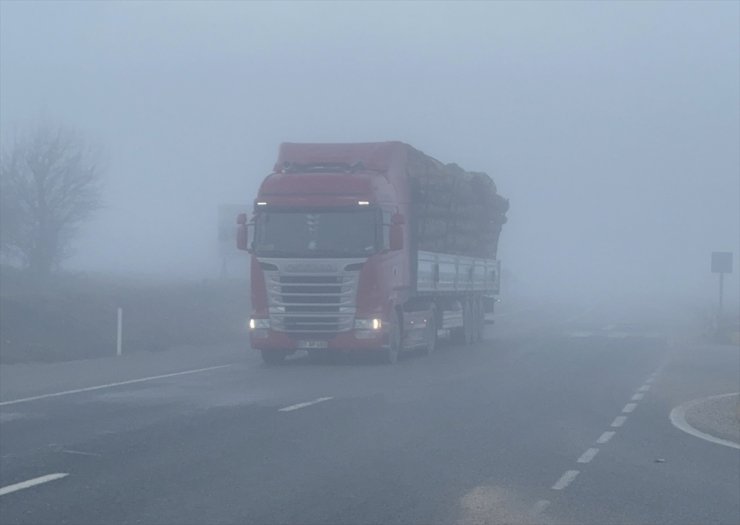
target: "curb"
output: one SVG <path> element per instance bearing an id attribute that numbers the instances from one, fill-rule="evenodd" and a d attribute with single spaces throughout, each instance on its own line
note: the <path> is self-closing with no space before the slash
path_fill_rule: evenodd
<path id="1" fill-rule="evenodd" d="M 694 400 L 675 407 L 670 413 L 670 420 L 675 427 L 695 437 L 717 444 L 740 450 L 740 443 L 725 439 L 719 438 L 696 429 L 687 422 L 685 415 L 688 410 L 699 404 L 715 399 L 723 398 L 731 396 L 738 396 L 739 393 L 730 393 L 712 396 Z"/>

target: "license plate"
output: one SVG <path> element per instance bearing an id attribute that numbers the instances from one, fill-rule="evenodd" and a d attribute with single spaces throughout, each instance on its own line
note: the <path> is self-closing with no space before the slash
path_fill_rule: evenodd
<path id="1" fill-rule="evenodd" d="M 326 341 L 298 341 L 298 347 L 304 349 L 313 349 L 328 348 L 328 342 Z"/>

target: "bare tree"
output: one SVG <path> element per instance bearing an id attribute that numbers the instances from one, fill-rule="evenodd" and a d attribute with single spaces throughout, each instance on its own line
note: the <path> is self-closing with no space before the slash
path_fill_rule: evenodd
<path id="1" fill-rule="evenodd" d="M 101 203 L 101 170 L 77 133 L 64 127 L 39 124 L 27 134 L 16 137 L 11 146 L 3 149 L 0 164 L 0 240 L 3 256 L 7 259 L 18 261 L 35 275 L 48 275 L 70 252 L 71 242 L 80 224 L 89 218 Z"/>

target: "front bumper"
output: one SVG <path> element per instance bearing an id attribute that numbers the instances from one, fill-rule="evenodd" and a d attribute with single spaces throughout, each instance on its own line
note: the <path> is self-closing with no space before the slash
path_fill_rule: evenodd
<path id="1" fill-rule="evenodd" d="M 263 329 L 258 332 L 254 331 L 250 332 L 250 341 L 252 349 L 263 350 L 285 350 L 292 351 L 306 349 L 301 343 L 306 341 L 313 342 L 326 342 L 326 348 L 330 350 L 359 351 L 364 350 L 378 350 L 384 348 L 387 344 L 388 338 L 385 330 L 379 330 L 375 332 L 353 330 L 328 336 L 316 334 L 288 334 L 268 329 Z"/>

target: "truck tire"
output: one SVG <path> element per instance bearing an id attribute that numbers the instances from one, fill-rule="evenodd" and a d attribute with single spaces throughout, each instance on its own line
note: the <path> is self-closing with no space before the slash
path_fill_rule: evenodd
<path id="1" fill-rule="evenodd" d="M 482 340 L 483 328 L 483 313 L 481 299 L 478 297 L 472 300 L 472 335 L 473 335 L 472 339 L 474 344 Z"/>
<path id="2" fill-rule="evenodd" d="M 422 352 L 426 355 L 430 355 L 436 350 L 437 344 L 437 313 L 436 308 L 432 307 L 430 310 L 427 322 L 426 344 Z"/>
<path id="3" fill-rule="evenodd" d="M 264 364 L 271 366 L 278 365 L 282 364 L 287 356 L 287 352 L 280 350 L 261 350 L 261 354 Z"/>
<path id="4" fill-rule="evenodd" d="M 466 327 L 468 323 L 467 319 L 469 315 L 467 312 L 468 308 L 467 305 L 467 301 L 463 299 L 460 302 L 462 309 L 463 326 L 461 327 L 452 328 L 450 332 L 451 340 L 454 344 L 459 345 L 465 345 L 466 343 L 468 329 Z"/>
<path id="5" fill-rule="evenodd" d="M 398 360 L 402 351 L 402 319 L 399 313 L 395 316 L 395 320 L 390 329 L 388 346 L 383 351 L 383 362 L 386 364 L 395 364 Z"/>
<path id="6" fill-rule="evenodd" d="M 475 326 L 475 313 L 473 300 L 467 299 L 464 304 L 463 316 L 465 344 L 470 345 L 474 343 Z"/>

